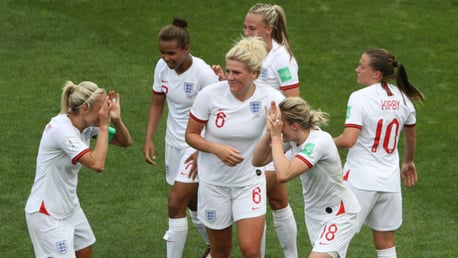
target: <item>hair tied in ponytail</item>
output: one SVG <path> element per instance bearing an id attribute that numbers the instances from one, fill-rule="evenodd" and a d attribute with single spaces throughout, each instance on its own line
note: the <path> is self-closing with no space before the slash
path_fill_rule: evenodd
<path id="1" fill-rule="evenodd" d="M 399 66 L 398 65 L 398 62 L 394 60 L 392 62 L 392 66 L 395 67 Z"/>

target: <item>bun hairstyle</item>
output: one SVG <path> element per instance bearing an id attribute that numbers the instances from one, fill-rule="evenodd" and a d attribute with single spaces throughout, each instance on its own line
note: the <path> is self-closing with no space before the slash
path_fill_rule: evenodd
<path id="1" fill-rule="evenodd" d="M 188 23 L 186 19 L 179 17 L 175 17 L 172 22 L 172 24 L 167 25 L 163 27 L 160 31 L 158 35 L 158 40 L 161 41 L 171 41 L 176 40 L 179 44 L 181 48 L 184 48 L 190 45 L 191 39 L 190 35 L 187 29 L 188 25 Z"/>
<path id="2" fill-rule="evenodd" d="M 186 29 L 188 25 L 187 21 L 183 18 L 179 17 L 175 17 L 173 20 L 172 24 L 179 27 Z"/>

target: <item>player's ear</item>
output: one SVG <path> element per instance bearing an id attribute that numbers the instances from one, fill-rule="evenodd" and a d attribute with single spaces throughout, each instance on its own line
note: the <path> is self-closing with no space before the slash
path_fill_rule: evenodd
<path id="1" fill-rule="evenodd" d="M 270 24 L 266 26 L 266 30 L 269 35 L 271 35 L 273 30 L 273 25 Z"/>
<path id="2" fill-rule="evenodd" d="M 183 50 L 187 53 L 189 53 L 190 47 L 189 43 L 188 45 L 187 43 L 183 48 Z"/>
<path id="3" fill-rule="evenodd" d="M 85 112 L 89 110 L 88 106 L 86 105 L 88 104 L 85 104 L 81 105 L 79 109 L 81 113 L 82 112 Z"/>
<path id="4" fill-rule="evenodd" d="M 378 80 L 377 81 L 381 80 L 383 76 L 381 72 L 379 71 L 375 71 L 373 74 L 374 79 Z"/>

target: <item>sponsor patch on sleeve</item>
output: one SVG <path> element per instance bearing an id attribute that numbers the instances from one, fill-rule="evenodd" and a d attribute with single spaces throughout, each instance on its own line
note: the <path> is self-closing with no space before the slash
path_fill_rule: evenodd
<path id="1" fill-rule="evenodd" d="M 292 76 L 290 71 L 288 67 L 284 67 L 286 68 L 282 68 L 278 70 L 278 72 L 280 76 L 281 82 L 283 82 L 288 81 L 292 79 Z"/>
<path id="2" fill-rule="evenodd" d="M 302 153 L 303 153 L 308 156 L 310 156 L 315 146 L 316 145 L 312 143 L 308 143 L 304 146 L 304 150 L 303 148 Z"/>

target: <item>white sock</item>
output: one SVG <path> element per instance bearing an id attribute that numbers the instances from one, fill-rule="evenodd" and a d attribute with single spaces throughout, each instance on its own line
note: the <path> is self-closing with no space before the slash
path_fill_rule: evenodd
<path id="1" fill-rule="evenodd" d="M 283 250 L 285 258 L 298 258 L 297 245 L 297 227 L 293 212 L 291 208 L 288 203 L 288 206 L 282 209 L 272 211 L 275 230 L 281 246 Z"/>
<path id="2" fill-rule="evenodd" d="M 167 250 L 167 258 L 181 258 L 182 256 L 187 236 L 188 226 L 187 218 L 186 217 L 182 218 L 175 219 L 169 218 L 169 229 L 165 234 L 163 238 L 166 242 Z"/>
<path id="3" fill-rule="evenodd" d="M 395 246 L 393 246 L 393 247 L 385 249 L 380 250 L 376 250 L 378 258 L 396 258 L 397 256 L 395 248 Z"/>
<path id="4" fill-rule="evenodd" d="M 204 225 L 199 219 L 196 211 L 189 210 L 190 215 L 193 223 L 196 228 L 204 240 L 208 247 L 210 245 L 209 240 L 206 229 Z"/>

